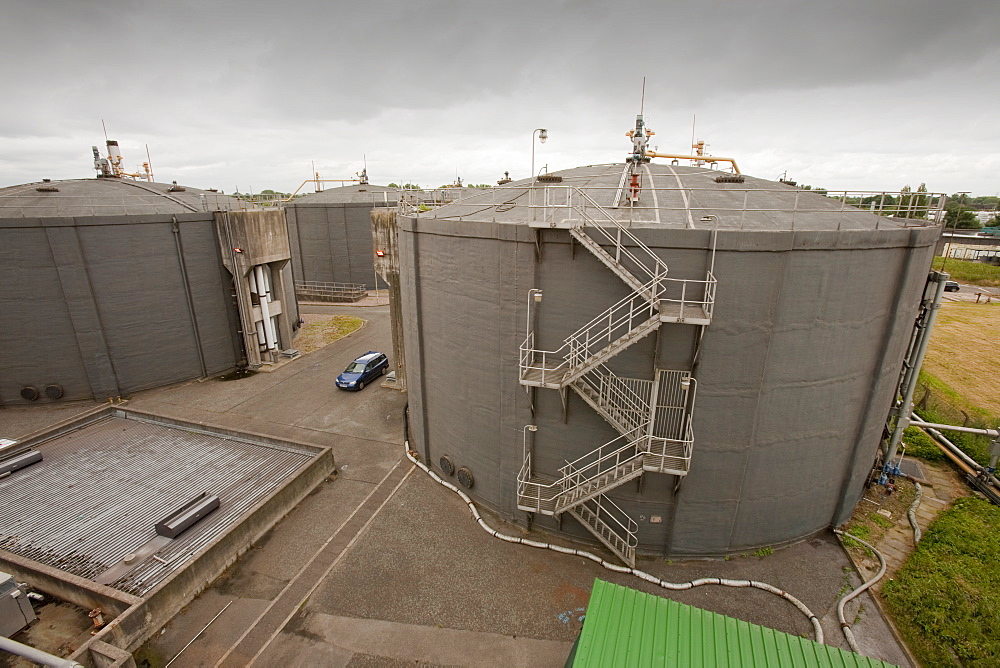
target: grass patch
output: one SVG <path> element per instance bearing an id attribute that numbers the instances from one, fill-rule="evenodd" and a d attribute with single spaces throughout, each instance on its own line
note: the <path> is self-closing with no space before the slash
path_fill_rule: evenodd
<path id="1" fill-rule="evenodd" d="M 914 410 L 926 421 L 943 424 L 951 424 L 982 428 L 997 428 L 1000 424 L 1000 420 L 993 414 L 977 407 L 950 387 L 940 379 L 923 370 L 918 381 L 923 385 L 920 400 Z M 990 437 L 942 430 L 942 434 L 981 465 L 987 465 L 989 460 Z M 916 428 L 908 428 L 904 434 L 908 454 L 933 460 L 936 456 L 931 449 L 930 439 Z M 908 433 L 912 438 L 907 438 Z"/>
<path id="2" fill-rule="evenodd" d="M 995 370 L 1000 367 L 1000 346 L 996 345 L 995 332 L 1000 330 L 1000 304 L 962 303 L 945 303 L 938 313 L 924 366 L 926 373 L 920 379 L 937 393 L 943 395 L 956 407 L 985 417 L 1000 415 L 1000 395 L 995 390 Z"/>
<path id="3" fill-rule="evenodd" d="M 903 437 L 903 441 L 906 446 L 906 455 L 920 458 L 929 461 L 942 461 L 947 458 L 930 436 L 917 427 L 908 427 L 904 430 Z"/>
<path id="4" fill-rule="evenodd" d="M 949 258 L 945 269 L 955 281 L 986 287 L 1000 287 L 1000 267 L 983 263 Z M 944 257 L 936 256 L 933 262 L 933 269 L 940 270 L 944 262 Z"/>
<path id="5" fill-rule="evenodd" d="M 773 549 L 769 546 L 765 546 L 754 551 L 754 555 L 758 557 L 764 557 L 769 556 L 773 553 Z"/>
<path id="6" fill-rule="evenodd" d="M 302 326 L 294 340 L 295 348 L 304 354 L 317 350 L 359 329 L 366 322 L 358 317 L 342 315 L 336 315 L 311 321 Z"/>
<path id="7" fill-rule="evenodd" d="M 897 625 L 923 666 L 993 666 L 1000 655 L 1000 636 L 995 632 L 1000 626 L 1000 560 L 1000 509 L 976 497 L 960 498 L 951 509 L 943 513 L 929 529 L 908 562 L 884 588 L 883 595 Z"/>
<path id="8" fill-rule="evenodd" d="M 862 524 L 855 522 L 845 528 L 845 533 L 850 534 L 855 537 L 870 543 L 872 534 L 872 527 L 868 524 Z M 844 535 L 843 539 L 846 546 L 852 548 L 866 549 L 861 543 L 848 536 Z"/>

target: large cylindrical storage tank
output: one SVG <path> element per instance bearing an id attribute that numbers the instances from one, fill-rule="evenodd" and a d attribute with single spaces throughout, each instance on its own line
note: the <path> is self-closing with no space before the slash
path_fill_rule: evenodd
<path id="1" fill-rule="evenodd" d="M 216 212 L 247 210 L 247 204 L 216 192 L 168 184 L 100 178 L 33 183 L 0 189 L 0 310 L 4 321 L 0 333 L 0 404 L 93 398 L 101 401 L 145 389 L 213 375 L 233 368 L 246 360 L 232 278 L 219 255 L 225 246 L 217 233 Z M 299 318 L 289 275 L 284 303 L 290 318 Z"/>
<path id="2" fill-rule="evenodd" d="M 399 219 L 399 242 L 412 448 L 439 470 L 461 470 L 473 498 L 509 519 L 532 522 L 547 530 L 592 540 L 584 520 L 616 504 L 641 552 L 680 556 L 716 556 L 795 541 L 848 519 L 876 457 L 940 229 L 925 220 L 885 218 L 789 185 L 693 167 L 648 164 L 642 167 L 639 200 L 629 207 L 629 186 L 620 164 L 583 167 L 548 175 L 545 182 L 518 182 L 432 211 L 403 213 Z M 569 487 L 556 499 L 561 508 L 531 506 L 531 490 L 556 481 Z M 560 373 L 598 363 L 588 372 L 557 389 Z M 541 382 L 540 371 L 570 357 L 571 362 Z M 644 294 L 649 276 L 666 291 Z M 673 447 L 689 448 L 672 460 L 664 454 Z M 644 279 L 635 262 L 646 262 L 651 273 Z M 670 282 L 654 276 L 665 265 Z M 619 449 L 620 465 L 605 465 Z M 593 342 L 606 334 L 605 349 Z M 572 506 L 574 497 L 592 506 Z"/>
<path id="3" fill-rule="evenodd" d="M 362 284 L 371 289 L 376 288 L 371 234 L 371 209 L 379 207 L 395 207 L 398 202 L 398 189 L 368 184 L 357 184 L 327 189 L 288 202 L 285 207 L 292 253 L 293 278 L 298 282 L 343 283 Z"/>

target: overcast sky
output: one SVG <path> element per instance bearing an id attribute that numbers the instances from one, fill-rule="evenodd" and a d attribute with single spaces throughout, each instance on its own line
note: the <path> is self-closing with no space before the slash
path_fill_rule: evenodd
<path id="1" fill-rule="evenodd" d="M 536 146 L 536 165 L 553 171 L 588 164 L 621 162 L 631 146 L 623 133 L 634 125 L 646 76 L 645 117 L 661 152 L 689 152 L 694 116 L 696 137 L 706 141 L 712 154 L 736 158 L 745 173 L 772 180 L 781 174 L 830 189 L 894 189 L 926 182 L 931 191 L 998 194 L 1000 184 L 1000 1 L 904 0 L 594 2 L 590 1 L 244 1 L 2 0 L 7 87 L 0 108 L 0 185 L 93 176 L 91 145 L 103 146 L 102 118 L 112 139 L 119 140 L 128 169 L 143 163 L 148 144 L 157 181 L 233 191 L 292 190 L 311 175 L 312 161 L 323 178 L 351 178 L 366 163 L 372 183 L 409 182 L 438 187 L 461 176 L 465 183 L 495 183 L 507 169 L 515 179 L 529 176 L 533 129 L 547 127 L 550 140 Z"/>

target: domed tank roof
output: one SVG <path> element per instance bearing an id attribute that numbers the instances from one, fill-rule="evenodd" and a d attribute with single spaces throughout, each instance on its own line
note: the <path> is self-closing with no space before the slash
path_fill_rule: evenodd
<path id="1" fill-rule="evenodd" d="M 420 214 L 421 218 L 455 219 L 505 224 L 529 224 L 534 227 L 564 227 L 563 220 L 580 219 L 582 211 L 598 222 L 610 216 L 632 227 L 705 229 L 735 229 L 776 231 L 787 230 L 871 230 L 913 226 L 929 222 L 889 218 L 851 206 L 842 195 L 802 189 L 785 183 L 711 169 L 651 162 L 642 166 L 639 199 L 630 205 L 628 165 L 620 163 L 579 167 L 541 175 L 536 182 L 526 179 L 488 190 L 475 190 L 463 195 L 460 201 Z"/>
<path id="2" fill-rule="evenodd" d="M 360 203 L 381 202 L 395 202 L 398 198 L 398 189 L 383 186 L 368 184 L 352 184 L 345 186 L 327 189 L 298 198 L 297 198 L 287 204 L 291 206 L 302 204 Z"/>
<path id="3" fill-rule="evenodd" d="M 70 217 L 189 213 L 193 212 L 223 210 L 244 210 L 256 208 L 247 203 L 219 192 L 169 184 L 113 178 L 97 178 L 37 182 L 0 188 L 0 218 Z"/>

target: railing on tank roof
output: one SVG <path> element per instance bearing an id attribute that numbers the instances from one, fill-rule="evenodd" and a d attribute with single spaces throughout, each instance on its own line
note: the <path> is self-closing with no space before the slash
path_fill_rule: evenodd
<path id="1" fill-rule="evenodd" d="M 619 189 L 615 186 L 580 186 L 536 183 L 527 185 L 506 185 L 488 189 L 456 189 L 454 203 L 494 208 L 498 214 L 523 209 L 525 219 L 542 222 L 556 222 L 559 212 L 571 213 L 575 210 L 593 210 L 607 216 L 611 209 L 630 212 L 630 221 L 617 216 L 622 224 L 637 222 L 636 215 L 647 214 L 640 222 L 659 222 L 663 212 L 682 212 L 690 228 L 704 215 L 716 215 L 719 229 L 745 229 L 748 214 L 791 213 L 792 229 L 795 229 L 795 216 L 805 214 L 853 214 L 864 212 L 897 221 L 885 227 L 906 227 L 936 227 L 942 224 L 947 195 L 942 193 L 894 191 L 830 190 L 807 190 L 790 187 L 776 188 L 735 188 L 731 183 L 723 187 L 644 187 L 641 192 L 645 199 L 641 202 L 618 207 L 614 201 Z M 420 213 L 418 206 L 401 204 L 404 214 Z M 719 203 L 721 194 L 737 201 L 728 206 Z M 457 210 L 447 218 L 458 218 L 470 214 Z M 702 194 L 709 194 L 714 201 L 707 201 Z M 794 199 L 788 204 L 781 203 L 790 196 Z M 571 215 L 561 220 L 574 220 Z"/>
<path id="2" fill-rule="evenodd" d="M 57 203 L 35 202 L 29 204 L 17 203 L 16 200 L 36 197 L 32 194 L 24 192 L 18 194 L 0 195 L 0 218 L 11 217 L 11 212 L 16 211 L 20 214 L 14 217 L 52 217 L 89 215 L 79 211 L 89 211 L 92 216 L 105 215 L 112 211 L 124 210 L 124 215 L 139 215 L 157 213 L 156 209 L 162 209 L 167 201 L 172 201 L 195 212 L 223 210 L 235 211 L 255 209 L 252 202 L 218 193 L 210 193 L 203 202 L 192 197 L 203 193 L 192 193 L 183 200 L 174 199 L 169 192 L 161 194 L 151 192 L 147 195 L 132 196 L 83 195 L 52 193 L 39 194 L 38 198 L 48 200 L 61 200 Z"/>

